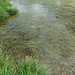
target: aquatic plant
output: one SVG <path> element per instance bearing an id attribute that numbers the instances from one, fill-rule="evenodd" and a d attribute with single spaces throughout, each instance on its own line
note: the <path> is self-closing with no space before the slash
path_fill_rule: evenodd
<path id="1" fill-rule="evenodd" d="M 48 75 L 48 71 L 46 71 L 47 70 L 47 68 L 43 67 L 43 65 L 41 65 L 40 61 L 38 61 L 38 59 L 34 57 L 34 58 L 31 58 L 31 56 L 26 56 L 25 59 L 22 60 L 17 60 L 18 63 L 15 62 L 13 59 L 11 61 L 9 60 L 9 56 L 8 56 L 5 59 L 4 56 L 0 48 L 0 56 L 1 58 L 0 58 L 0 69 L 2 70 L 0 71 L 0 75 Z M 1 43 L 1 48 L 3 48 Z M 10 62 L 12 62 L 10 63 Z M 40 65 L 41 65 L 41 66 Z"/>

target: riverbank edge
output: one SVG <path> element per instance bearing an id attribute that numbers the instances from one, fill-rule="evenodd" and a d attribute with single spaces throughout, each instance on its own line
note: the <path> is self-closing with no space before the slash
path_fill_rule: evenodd
<path id="1" fill-rule="evenodd" d="M 0 0 L 0 24 L 2 22 L 9 17 L 13 15 L 14 15 L 18 14 L 18 10 L 17 7 L 13 8 L 13 7 L 10 2 L 11 1 L 5 0 Z"/>

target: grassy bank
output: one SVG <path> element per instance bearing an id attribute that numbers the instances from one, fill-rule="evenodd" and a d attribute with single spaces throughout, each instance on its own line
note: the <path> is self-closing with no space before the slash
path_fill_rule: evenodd
<path id="1" fill-rule="evenodd" d="M 4 61 L 2 56 L 4 56 L 2 55 L 2 52 L 0 47 L 0 75 L 48 75 L 48 72 L 46 71 L 46 69 L 41 66 L 41 67 L 39 67 L 40 65 L 38 64 L 38 61 L 37 60 L 32 60 L 32 59 L 25 58 L 26 59 L 20 62 L 18 62 L 18 65 L 13 63 L 14 65 L 11 65 L 11 63 L 6 60 Z M 39 66 L 38 65 L 39 65 Z"/>
<path id="2" fill-rule="evenodd" d="M 15 15 L 18 11 L 19 10 L 15 7 L 14 9 L 8 0 L 0 0 L 0 22 L 11 15 Z"/>

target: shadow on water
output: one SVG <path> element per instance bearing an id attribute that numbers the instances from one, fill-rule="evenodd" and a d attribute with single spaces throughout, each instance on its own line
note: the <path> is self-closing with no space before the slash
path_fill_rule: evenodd
<path id="1" fill-rule="evenodd" d="M 54 13 L 53 8 L 52 10 L 48 3 L 49 2 L 44 0 L 43 2 L 39 0 L 32 1 L 22 0 L 23 1 L 16 0 L 11 2 L 13 6 L 14 6 L 18 7 L 19 11 L 19 16 L 15 18 L 8 21 L 9 23 L 6 24 L 7 26 L 3 28 L 0 29 L 1 33 L 0 34 L 0 39 L 2 47 L 3 53 L 4 53 L 4 57 L 9 57 L 9 60 L 11 60 L 13 59 L 14 61 L 21 60 L 20 58 L 24 58 L 26 56 L 39 56 L 39 58 L 44 59 L 44 63 L 48 65 L 48 66 L 51 70 L 51 74 L 56 75 L 74 75 L 75 63 L 74 59 L 75 55 L 75 39 L 73 35 L 67 30 L 65 26 L 60 23 L 60 21 Z M 54 1 L 59 5 L 61 5 L 59 1 Z M 50 10 L 49 8 L 50 7 Z"/>

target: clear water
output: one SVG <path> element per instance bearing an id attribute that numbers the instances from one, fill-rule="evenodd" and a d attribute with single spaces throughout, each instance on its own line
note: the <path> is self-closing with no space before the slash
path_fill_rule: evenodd
<path id="1" fill-rule="evenodd" d="M 13 0 L 15 1 L 11 1 L 11 3 L 13 6 L 14 7 L 16 6 L 19 10 L 18 16 L 17 16 L 13 18 L 9 18 L 6 23 L 2 24 L 2 26 L 0 28 L 0 40 L 3 47 L 2 49 L 4 53 L 5 51 L 5 56 L 3 57 L 9 56 L 9 60 L 13 59 L 14 60 L 16 61 L 17 60 L 20 58 L 23 58 L 28 55 L 31 56 L 39 56 L 39 58 L 44 59 L 44 63 L 47 64 L 50 69 L 50 74 L 56 75 L 74 75 L 75 63 L 74 56 L 75 58 L 75 39 L 71 32 L 71 26 L 66 26 L 69 24 L 75 25 L 74 19 L 75 19 L 73 15 L 74 15 L 74 13 L 75 1 L 73 0 L 42 0 L 44 1 L 40 0 Z M 72 31 L 74 32 L 74 28 Z M 69 31 L 68 29 L 69 27 Z"/>

